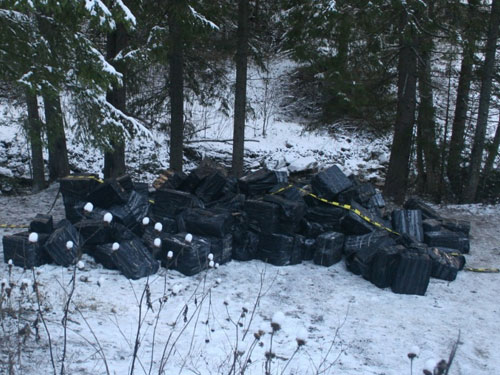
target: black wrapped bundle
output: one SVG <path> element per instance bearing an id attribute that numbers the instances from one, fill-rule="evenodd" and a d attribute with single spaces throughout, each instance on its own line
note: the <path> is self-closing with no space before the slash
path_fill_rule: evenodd
<path id="1" fill-rule="evenodd" d="M 348 179 L 346 175 L 342 172 L 338 166 L 335 165 L 317 174 L 312 178 L 311 183 L 314 193 L 320 197 L 329 200 L 335 200 L 339 193 L 352 187 L 353 185 L 352 181 Z"/>
<path id="2" fill-rule="evenodd" d="M 111 260 L 119 271 L 126 277 L 130 279 L 137 279 L 155 274 L 159 268 L 159 262 L 155 260 L 148 250 L 145 244 L 138 238 L 133 238 L 135 239 L 119 242 L 119 249 L 111 252 Z"/>
<path id="3" fill-rule="evenodd" d="M 190 242 L 185 241 L 186 233 L 180 233 L 164 239 L 164 243 L 162 245 L 162 251 L 160 259 L 164 265 L 167 264 L 167 265 L 171 264 L 173 269 L 175 269 L 187 276 L 191 276 L 196 274 L 207 268 L 208 264 L 208 255 L 210 254 L 212 245 L 209 241 L 198 236 L 193 236 L 192 241 Z M 173 259 L 167 259 L 168 251 L 173 251 Z"/>
<path id="4" fill-rule="evenodd" d="M 238 182 L 240 189 L 244 194 L 252 196 L 259 195 L 267 193 L 276 185 L 282 183 L 286 183 L 288 179 L 286 172 L 282 171 L 274 171 L 265 169 L 261 169 L 257 171 L 246 175 L 240 178 Z"/>
<path id="5" fill-rule="evenodd" d="M 395 277 L 391 287 L 394 293 L 403 294 L 425 295 L 429 282 L 432 270 L 432 262 L 428 254 L 419 252 L 405 251 L 400 254 L 399 263 Z"/>
<path id="6" fill-rule="evenodd" d="M 406 251 L 406 250 L 403 246 L 386 243 L 382 243 L 378 248 L 371 262 L 371 268 L 367 279 L 379 288 L 385 288 L 390 287 L 393 283 L 399 266 L 400 258 L 400 253 Z"/>
<path id="7" fill-rule="evenodd" d="M 374 186 L 369 183 L 364 183 L 357 185 L 353 186 L 344 191 L 339 194 L 339 202 L 344 203 L 350 204 L 353 200 L 363 205 L 367 205 L 371 198 L 377 193 Z"/>
<path id="8" fill-rule="evenodd" d="M 105 183 L 100 184 L 89 193 L 86 199 L 91 202 L 96 206 L 106 209 L 114 205 L 120 205 L 126 203 L 128 199 L 128 194 L 125 190 L 115 179 L 111 179 L 104 182 Z"/>
<path id="9" fill-rule="evenodd" d="M 76 174 L 59 179 L 60 185 L 61 194 L 65 197 L 85 201 L 87 198 L 88 194 L 92 191 L 100 184 L 97 179 L 97 176 L 93 174 Z"/>
<path id="10" fill-rule="evenodd" d="M 185 231 L 195 234 L 205 236 L 212 236 L 221 238 L 224 237 L 231 232 L 231 228 L 233 221 L 232 215 L 227 211 L 220 209 L 187 209 L 182 215 L 185 226 Z"/>
<path id="11" fill-rule="evenodd" d="M 44 245 L 49 235 L 42 233 L 38 235 L 38 241 L 34 243 L 29 242 L 29 232 L 15 233 L 17 234 L 3 236 L 2 240 L 4 261 L 8 263 L 10 259 L 14 265 L 19 267 L 28 268 L 36 267 L 50 262 L 51 258 L 46 251 Z"/>
<path id="12" fill-rule="evenodd" d="M 428 253 L 432 261 L 432 266 L 431 277 L 448 281 L 453 281 L 456 279 L 458 271 L 464 267 L 465 263 L 465 257 L 462 255 L 452 255 L 445 251 L 440 250 L 436 248 L 429 248 Z"/>
<path id="13" fill-rule="evenodd" d="M 273 203 L 255 200 L 246 200 L 244 208 L 244 212 L 246 213 L 249 226 L 251 229 L 257 232 L 268 233 L 274 233 L 279 231 L 279 206 Z"/>
<path id="14" fill-rule="evenodd" d="M 158 219 L 162 217 L 174 217 L 187 208 L 203 208 L 203 204 L 198 198 L 191 194 L 183 191 L 164 189 L 155 191 L 154 200 L 155 203 L 152 208 L 152 212 Z"/>
<path id="15" fill-rule="evenodd" d="M 53 233 L 49 237 L 45 243 L 45 248 L 50 256 L 56 264 L 67 267 L 75 263 L 80 255 L 83 239 L 75 227 L 67 220 L 61 220 L 56 227 Z M 73 244 L 72 248 L 68 249 L 67 246 L 68 241 L 71 241 Z"/>
<path id="16" fill-rule="evenodd" d="M 224 189 L 227 182 L 227 178 L 219 171 L 215 171 L 203 179 L 203 180 L 198 186 L 195 191 L 195 195 L 201 199 L 202 201 L 206 203 L 214 201 L 222 197 L 224 193 Z"/>
<path id="17" fill-rule="evenodd" d="M 51 215 L 39 214 L 37 214 L 34 219 L 30 222 L 30 230 L 31 232 L 42 233 L 50 234 L 53 230 L 53 219 Z"/>
<path id="18" fill-rule="evenodd" d="M 320 265 L 328 267 L 334 264 L 339 262 L 342 258 L 342 251 L 345 237 L 344 234 L 335 232 L 327 232 L 317 237 L 315 243 L 316 247 L 314 255 L 314 263 Z"/>
<path id="19" fill-rule="evenodd" d="M 283 266 L 292 264 L 292 259 L 294 248 L 294 238 L 295 237 L 281 234 L 268 234 L 262 233 L 259 235 L 258 254 L 259 259 L 276 266 Z"/>
<path id="20" fill-rule="evenodd" d="M 308 221 L 313 223 L 317 223 L 321 225 L 324 231 L 334 231 L 341 232 L 341 223 L 347 212 L 346 210 L 341 208 L 328 205 L 320 205 L 322 206 L 312 207 L 308 208 L 304 217 Z"/>
<path id="21" fill-rule="evenodd" d="M 440 220 L 441 218 L 437 211 L 432 208 L 427 204 L 423 202 L 420 198 L 413 196 L 412 195 L 404 204 L 404 208 L 410 210 L 418 210 L 422 211 L 422 216 L 424 220 L 429 219 L 435 219 Z"/>
<path id="22" fill-rule="evenodd" d="M 422 212 L 419 210 L 394 210 L 392 213 L 392 222 L 394 230 L 399 233 L 403 233 L 407 234 L 412 237 L 419 242 L 423 242 L 424 238 L 424 234 L 422 220 Z"/>
<path id="23" fill-rule="evenodd" d="M 424 242 L 431 247 L 444 247 L 454 249 L 462 253 L 468 253 L 470 249 L 469 239 L 467 238 L 465 234 L 458 232 L 454 232 L 444 229 L 440 231 L 436 232 L 426 232 L 424 235 Z"/>

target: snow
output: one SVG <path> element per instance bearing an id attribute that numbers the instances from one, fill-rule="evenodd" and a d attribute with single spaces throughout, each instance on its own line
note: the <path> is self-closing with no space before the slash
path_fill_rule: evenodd
<path id="1" fill-rule="evenodd" d="M 73 241 L 67 241 L 66 244 L 66 249 L 71 250 L 74 246 L 74 245 Z"/>
<path id="2" fill-rule="evenodd" d="M 161 239 L 159 238 L 155 238 L 154 241 L 154 246 L 158 248 L 161 247 Z"/>
<path id="3" fill-rule="evenodd" d="M 142 224 L 145 226 L 149 225 L 150 221 L 149 217 L 144 217 L 142 220 Z"/>
<path id="4" fill-rule="evenodd" d="M 38 241 L 38 233 L 34 232 L 32 232 L 30 233 L 28 238 L 29 242 L 33 243 L 37 243 Z"/>
<path id="5" fill-rule="evenodd" d="M 119 250 L 120 246 L 119 243 L 115 242 L 112 244 L 112 250 L 115 251 Z"/>
<path id="6" fill-rule="evenodd" d="M 106 223 L 111 223 L 111 222 L 113 219 L 113 215 L 111 213 L 107 212 L 103 217 L 103 221 Z"/>
<path id="7" fill-rule="evenodd" d="M 157 232 L 161 232 L 163 228 L 163 227 L 162 223 L 158 222 L 156 224 L 155 222 L 154 228 Z"/>
<path id="8" fill-rule="evenodd" d="M 84 211 L 88 213 L 91 213 L 92 212 L 94 207 L 92 203 L 91 202 L 87 202 L 84 206 Z"/>
<path id="9" fill-rule="evenodd" d="M 190 243 L 191 243 L 193 238 L 192 234 L 188 233 L 187 233 L 185 237 L 185 242 Z"/>

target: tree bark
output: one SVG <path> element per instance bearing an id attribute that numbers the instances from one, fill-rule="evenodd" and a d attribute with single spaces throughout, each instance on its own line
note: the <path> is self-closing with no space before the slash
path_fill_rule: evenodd
<path id="1" fill-rule="evenodd" d="M 489 148 L 488 152 L 488 156 L 486 160 L 483 172 L 483 178 L 485 181 L 488 177 L 488 176 L 493 168 L 494 162 L 498 154 L 499 149 L 500 145 L 500 118 L 499 116 L 499 121 L 496 130 L 493 142 Z"/>
<path id="2" fill-rule="evenodd" d="M 419 51 L 420 57 L 418 67 L 419 96 L 420 100 L 418 111 L 417 125 L 419 129 L 417 141 L 421 147 L 424 159 L 424 174 L 422 177 L 424 193 L 428 194 L 435 200 L 439 199 L 440 176 L 439 155 L 439 151 L 436 144 L 435 115 L 431 77 L 431 57 L 433 46 L 432 37 L 425 35 L 421 35 L 419 42 Z M 432 4 L 428 4 L 429 10 Z"/>
<path id="3" fill-rule="evenodd" d="M 233 143 L 232 168 L 232 174 L 237 177 L 241 176 L 243 172 L 244 148 L 245 128 L 246 106 L 247 67 L 248 53 L 248 16 L 249 0 L 239 0 L 238 5 L 238 19 L 237 42 L 237 50 L 235 58 L 236 66 L 236 80 L 235 93 L 234 116 Z"/>
<path id="4" fill-rule="evenodd" d="M 112 90 L 107 93 L 106 97 L 108 102 L 118 109 L 125 113 L 126 111 L 126 67 L 122 64 L 118 64 L 112 61 L 128 44 L 128 37 L 127 32 L 123 24 L 118 23 L 116 30 L 107 35 L 107 59 L 123 76 L 123 86 L 118 86 L 114 85 Z M 115 138 L 111 139 L 110 143 L 113 149 L 104 152 L 104 168 L 103 172 L 105 178 L 118 177 L 124 174 L 126 170 L 125 155 L 125 145 L 121 134 L 117 134 Z"/>
<path id="5" fill-rule="evenodd" d="M 493 0 L 489 24 L 484 63 L 482 75 L 477 124 L 475 131 L 473 147 L 472 147 L 467 186 L 463 194 L 463 200 L 467 203 L 471 203 L 475 200 L 480 177 L 480 171 L 482 160 L 488 117 L 491 94 L 492 86 L 492 81 L 495 65 L 496 46 L 500 22 L 500 0 Z"/>
<path id="6" fill-rule="evenodd" d="M 463 51 L 463 55 L 459 77 L 454 118 L 452 128 L 452 133 L 449 146 L 449 152 L 447 160 L 447 174 L 453 193 L 459 197 L 462 195 L 463 186 L 461 161 L 465 143 L 465 132 L 468 108 L 469 106 L 469 97 L 470 87 L 472 79 L 473 63 L 474 54 L 476 49 L 477 33 L 474 26 L 477 13 L 477 8 L 479 4 L 479 0 L 469 0 L 469 9 L 468 7 L 469 20 L 466 32 L 466 40 Z"/>
<path id="7" fill-rule="evenodd" d="M 184 4 L 184 0 L 173 0 L 169 10 L 168 17 L 170 50 L 168 54 L 170 87 L 169 88 L 171 114 L 170 133 L 170 168 L 175 171 L 182 171 L 183 163 L 184 113 L 184 109 L 183 105 L 184 99 L 184 84 L 183 75 L 184 53 L 183 38 L 181 26 L 180 11 Z"/>
<path id="8" fill-rule="evenodd" d="M 416 93 L 417 69 L 417 61 L 415 52 L 416 48 L 416 39 L 414 32 L 408 22 L 408 15 L 404 8 L 401 13 L 400 24 L 401 29 L 399 60 L 398 61 L 398 97 L 395 130 L 391 150 L 391 154 L 384 189 L 384 194 L 388 197 L 392 198 L 397 204 L 403 203 L 408 185 L 410 153 L 412 142 L 412 136 L 415 119 Z"/>
<path id="9" fill-rule="evenodd" d="M 33 191 L 40 191 L 46 187 L 44 172 L 44 167 L 43 152 L 41 134 L 41 122 L 39 116 L 37 98 L 36 96 L 27 91 L 26 94 L 26 99 L 28 115 L 27 124 L 27 131 L 31 149 L 32 181 L 32 185 Z"/>
<path id="10" fill-rule="evenodd" d="M 48 146 L 49 160 L 49 179 L 52 181 L 58 178 L 67 176 L 70 172 L 67 152 L 66 140 L 63 119 L 61 111 L 61 105 L 59 95 L 56 93 L 45 93 L 43 96 Z"/>

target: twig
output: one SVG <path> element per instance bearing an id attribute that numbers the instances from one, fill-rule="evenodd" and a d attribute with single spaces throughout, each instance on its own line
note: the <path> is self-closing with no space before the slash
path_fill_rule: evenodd
<path id="1" fill-rule="evenodd" d="M 35 292 L 37 304 L 37 308 L 38 316 L 40 317 L 48 338 L 49 348 L 50 357 L 54 375 L 57 375 L 57 373 L 53 352 L 51 336 L 41 308 L 40 297 L 38 288 L 38 284 L 36 280 L 35 270 L 36 269 L 32 268 L 33 282 L 33 289 Z"/>

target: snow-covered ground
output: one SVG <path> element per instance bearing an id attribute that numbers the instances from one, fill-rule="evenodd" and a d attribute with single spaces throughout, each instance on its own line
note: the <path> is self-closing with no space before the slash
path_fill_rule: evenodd
<path id="1" fill-rule="evenodd" d="M 307 262 L 295 266 L 275 267 L 258 261 L 242 262 L 234 261 L 193 277 L 186 277 L 175 271 L 162 269 L 150 279 L 130 281 L 117 272 L 104 269 L 85 255 L 83 269 L 76 269 L 76 288 L 68 311 L 66 374 L 107 374 L 128 374 L 134 363 L 134 374 L 157 374 L 163 364 L 166 374 L 230 374 L 236 352 L 236 371 L 247 363 L 246 374 L 265 374 L 266 356 L 271 344 L 276 357 L 272 359 L 270 374 L 411 374 L 409 353 L 414 351 L 413 374 L 421 374 L 424 369 L 447 357 L 460 332 L 460 343 L 450 374 L 494 375 L 500 367 L 500 274 L 461 272 L 453 283 L 432 279 L 425 296 L 400 295 L 378 288 L 347 270 L 343 262 L 327 268 Z M 304 133 L 300 125 L 286 122 L 268 107 L 267 138 L 261 138 L 263 115 L 249 121 L 246 148 L 247 166 L 264 164 L 276 168 L 316 161 L 320 167 L 337 163 L 347 174 L 354 173 L 368 180 L 382 178 L 388 158 L 388 139 L 339 130 L 334 137 L 324 133 Z M 20 288 L 24 280 L 34 283 L 31 272 L 1 263 L 0 276 L 15 283 L 10 301 L 23 300 L 10 306 L 15 311 L 24 308 L 19 327 L 2 326 L 0 349 L 14 352 L 22 346 L 22 354 L 13 361 L 22 365 L 25 374 L 53 374 L 47 334 L 42 323 L 38 324 L 41 339 L 37 343 L 35 328 L 22 345 L 2 333 L 16 331 L 33 322 L 37 303 L 32 289 L 22 295 Z M 438 206 L 444 216 L 471 220 L 471 250 L 466 263 L 473 267 L 500 267 L 499 206 Z M 35 271 L 39 285 L 41 306 L 51 339 L 55 364 L 59 374 L 64 348 L 64 332 L 61 321 L 64 316 L 64 303 L 70 290 L 73 270 L 46 264 Z M 47 213 L 56 197 L 58 186 L 54 184 L 42 193 L 13 196 L 0 195 L 0 224 L 26 224 L 38 213 Z M 155 134 L 155 140 L 135 140 L 128 150 L 127 159 L 135 179 L 151 182 L 156 172 L 168 166 L 168 150 L 163 136 Z M 19 124 L 14 116 L 11 124 L 0 126 L 0 165 L 3 175 L 29 176 L 26 160 L 27 149 Z M 102 155 L 70 138 L 71 163 L 75 169 L 99 173 L 102 168 Z M 225 140 L 232 137 L 231 119 L 204 113 L 208 131 L 199 133 L 192 141 L 207 139 Z M 188 144 L 201 155 L 227 161 L 231 151 L 231 143 L 201 141 Z M 52 212 L 56 219 L 64 217 L 64 210 L 59 196 Z M 262 86 L 257 83 L 250 98 L 262 96 Z M 282 328 L 271 335 L 272 317 Z M 20 230 L 0 228 L 0 237 Z M 260 330 L 265 333 L 257 344 L 254 335 Z M 0 373 L 8 367 L 0 355 Z M 0 308 L 0 313 L 7 313 L 9 305 L 4 303 Z M 306 341 L 299 349 L 296 338 Z M 0 315 L 2 322 L 7 323 L 6 315 Z M 135 342 L 139 343 L 134 361 Z M 254 98 L 258 114 L 259 102 Z M 194 165 L 187 160 L 188 169 Z"/>
<path id="2" fill-rule="evenodd" d="M 167 374 L 210 374 L 229 373 L 235 344 L 243 360 L 251 353 L 247 374 L 264 374 L 265 356 L 271 341 L 271 319 L 276 312 L 283 312 L 282 327 L 273 337 L 273 350 L 277 355 L 272 364 L 272 373 L 281 373 L 285 365 L 287 374 L 329 373 L 356 374 L 410 374 L 410 362 L 406 354 L 419 349 L 413 364 L 414 373 L 420 373 L 429 360 L 434 363 L 447 356 L 460 331 L 461 340 L 450 374 L 496 374 L 500 365 L 500 328 L 499 315 L 500 275 L 461 271 L 454 283 L 432 279 L 425 296 L 401 295 L 380 289 L 346 270 L 343 261 L 327 269 L 308 262 L 296 266 L 276 267 L 258 261 L 242 262 L 234 261 L 194 277 L 185 277 L 175 271 L 163 269 L 148 280 L 129 281 L 116 271 L 105 270 L 84 255 L 85 268 L 77 271 L 77 281 L 68 323 L 67 374 L 106 374 L 105 366 L 96 346 L 98 340 L 112 374 L 124 374 L 130 371 L 138 326 L 140 321 L 139 346 L 135 373 L 148 373 L 153 360 L 153 373 L 157 373 L 164 349 L 169 353 L 165 368 Z M 471 253 L 467 257 L 467 265 L 479 267 L 499 267 L 500 253 L 498 223 L 499 207 L 491 206 L 441 207 L 443 215 L 472 221 Z M 69 289 L 73 270 L 46 264 L 36 270 L 46 319 L 57 359 L 62 356 L 63 332 L 61 324 L 65 294 Z M 56 196 L 58 186 L 54 185 L 40 194 L 0 198 L 0 222 L 27 223 L 36 212 L 47 212 Z M 41 348 L 34 340 L 34 335 L 27 339 L 23 362 L 28 367 L 26 374 L 52 373 L 46 333 L 40 324 Z M 14 267 L 11 277 L 19 287 L 23 279 L 33 280 L 30 272 Z M 152 309 L 148 310 L 145 296 L 140 313 L 138 305 L 146 285 L 150 287 Z M 261 340 L 263 346 L 258 345 L 251 351 L 254 335 L 261 328 L 265 333 Z M 297 346 L 296 337 L 305 338 L 306 343 L 287 365 Z M 60 198 L 53 211 L 57 218 L 64 216 Z M 1 263 L 0 278 L 8 278 L 8 264 Z M 0 235 L 14 232 L 1 228 Z M 243 307 L 249 311 L 241 318 Z M 166 296 L 162 307 L 159 303 Z"/>

